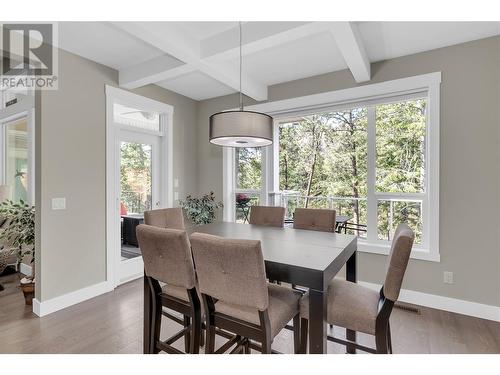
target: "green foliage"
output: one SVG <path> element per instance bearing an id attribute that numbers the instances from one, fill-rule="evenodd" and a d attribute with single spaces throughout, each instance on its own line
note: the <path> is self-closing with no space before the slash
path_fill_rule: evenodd
<path id="1" fill-rule="evenodd" d="M 222 202 L 216 202 L 214 192 L 212 191 L 208 194 L 204 194 L 201 198 L 195 197 L 188 195 L 184 201 L 179 201 L 180 205 L 185 211 L 187 216 L 194 224 L 198 225 L 209 224 L 215 220 L 215 211 L 223 206 Z"/>
<path id="2" fill-rule="evenodd" d="M 238 188 L 243 189 L 260 189 L 261 185 L 262 174 L 261 163 L 262 157 L 260 148 L 237 148 L 235 150 L 238 163 L 237 176 Z"/>
<path id="3" fill-rule="evenodd" d="M 382 192 L 403 192 L 408 193 L 423 192 L 424 188 L 425 126 L 425 100 L 417 100 L 377 106 L 376 117 L 376 148 L 377 152 L 376 163 L 376 190 Z"/>
<path id="4" fill-rule="evenodd" d="M 345 197 L 354 199 L 342 200 L 334 200 L 333 204 L 338 213 L 352 217 L 355 223 L 367 224 L 367 209 L 366 200 L 368 183 L 367 156 L 367 130 L 368 125 L 367 108 L 354 108 L 349 110 L 320 113 L 291 120 L 280 124 L 279 141 L 279 186 L 281 191 L 296 191 L 299 195 L 307 197 L 289 201 L 288 207 L 290 214 L 297 206 L 307 207 L 328 208 L 330 203 L 326 197 Z M 425 114 L 426 100 L 412 100 L 375 106 L 376 116 L 376 191 L 384 193 L 408 193 L 423 192 L 425 184 Z M 419 202 L 401 201 L 391 203 L 387 201 L 379 201 L 377 210 L 379 239 L 388 239 L 389 234 L 399 222 L 406 221 L 416 231 L 418 243 L 421 235 L 421 206 Z M 260 188 L 261 165 L 260 158 L 254 157 L 252 153 L 239 149 L 238 179 L 240 188 Z M 255 185 L 257 175 L 260 183 Z"/>
<path id="5" fill-rule="evenodd" d="M 121 194 L 121 200 L 130 213 L 139 213 L 145 210 L 151 209 L 151 183 L 152 179 L 151 172 L 151 149 L 150 145 L 132 142 L 122 142 L 120 147 L 121 157 L 120 172 Z"/>
<path id="6" fill-rule="evenodd" d="M 32 258 L 31 263 L 34 259 L 35 231 L 35 207 L 27 204 L 22 200 L 15 202 L 7 200 L 0 203 L 0 216 L 6 218 L 8 221 L 8 225 L 0 233 L 0 240 L 4 242 L 7 246 L 11 247 L 13 253 L 17 251 L 18 260 L 21 261 L 26 255 L 30 255 Z"/>

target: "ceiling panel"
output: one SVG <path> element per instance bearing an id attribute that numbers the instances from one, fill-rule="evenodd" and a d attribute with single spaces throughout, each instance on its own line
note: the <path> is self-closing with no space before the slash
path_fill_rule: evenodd
<path id="1" fill-rule="evenodd" d="M 328 31 L 318 34 L 296 40 L 273 48 L 260 51 L 254 54 L 243 56 L 243 75 L 249 75 L 258 81 L 270 85 L 285 82 L 347 68 L 346 64 L 336 45 L 332 35 Z M 238 60 L 236 59 L 230 62 L 236 67 L 238 66 Z"/>
<path id="2" fill-rule="evenodd" d="M 200 40 L 202 40 L 223 32 L 235 27 L 238 26 L 238 22 L 175 22 L 177 24 L 194 38 Z"/>
<path id="3" fill-rule="evenodd" d="M 211 98 L 230 94 L 235 92 L 235 91 L 212 78 L 198 71 L 194 71 L 194 72 L 171 79 L 160 82 L 156 84 L 159 86 L 196 100 L 203 100 Z"/>
<path id="4" fill-rule="evenodd" d="M 421 52 L 500 34 L 500 22 L 357 22 L 358 27 L 370 61 L 373 62 Z M 265 85 L 271 85 L 348 68 L 330 32 L 322 32 L 246 55 L 243 59 L 243 75 Z M 149 44 L 121 30 L 107 22 L 59 22 L 59 44 L 61 48 L 115 69 L 121 69 L 137 65 L 165 54 Z M 199 100 L 230 94 L 235 91 L 197 70 L 187 74 L 158 83 L 158 85 L 192 98 Z M 237 27 L 238 22 L 175 22 L 181 31 L 185 33 L 185 41 L 195 43 Z M 220 63 L 237 69 L 239 64 L 237 57 L 229 61 L 219 60 L 225 57 L 210 59 L 214 63 Z M 165 34 L 162 30 L 163 22 L 158 22 L 155 29 L 160 36 Z"/>
<path id="5" fill-rule="evenodd" d="M 132 66 L 164 54 L 159 50 L 114 27 L 110 24 L 106 22 L 60 22 L 58 25 L 58 32 L 59 46 L 63 49 L 104 65 L 117 69 Z"/>
<path id="6" fill-rule="evenodd" d="M 364 42 L 369 59 L 373 62 L 416 53 L 479 39 L 500 34 L 500 22 L 360 22 L 358 25 L 359 31 Z"/>

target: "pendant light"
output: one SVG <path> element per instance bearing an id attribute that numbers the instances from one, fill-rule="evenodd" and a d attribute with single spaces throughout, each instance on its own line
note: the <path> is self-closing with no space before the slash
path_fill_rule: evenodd
<path id="1" fill-rule="evenodd" d="M 241 88 L 242 76 L 242 25 L 239 21 L 240 53 L 240 71 L 239 110 L 219 112 L 212 115 L 209 119 L 209 139 L 212 144 L 228 147 L 261 147 L 271 145 L 273 137 L 273 118 L 267 114 L 251 111 L 245 111 L 243 107 L 243 96 Z"/>

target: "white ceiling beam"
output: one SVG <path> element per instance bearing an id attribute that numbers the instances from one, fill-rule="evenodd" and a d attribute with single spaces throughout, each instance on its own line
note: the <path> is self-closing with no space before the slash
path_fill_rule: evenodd
<path id="1" fill-rule="evenodd" d="M 168 55 L 163 55 L 145 62 L 127 68 L 119 69 L 119 85 L 127 89 L 132 89 L 162 81 L 189 73 L 195 70 L 195 68 L 176 59 Z"/>
<path id="2" fill-rule="evenodd" d="M 250 22 L 242 24 L 242 43 L 243 47 L 242 51 L 243 55 L 252 54 L 256 52 L 291 42 L 305 37 L 329 30 L 331 26 L 329 22 Z M 201 43 L 201 58 L 227 60 L 239 57 L 239 32 L 238 27 L 236 27 L 203 40 Z"/>
<path id="3" fill-rule="evenodd" d="M 355 80 L 359 83 L 369 81 L 371 78 L 370 62 L 368 58 L 356 24 L 352 22 L 331 22 L 331 31 L 338 47 Z"/>
<path id="4" fill-rule="evenodd" d="M 173 23 L 159 22 L 142 23 L 136 22 L 112 22 L 114 26 L 147 43 L 155 47 L 168 54 L 237 91 L 239 90 L 239 72 L 235 67 L 222 63 L 215 63 L 202 59 L 200 55 L 200 46 L 198 41 L 191 38 Z M 243 84 L 242 89 L 244 94 L 254 99 L 259 101 L 267 99 L 267 86 L 247 77 L 242 77 Z"/>

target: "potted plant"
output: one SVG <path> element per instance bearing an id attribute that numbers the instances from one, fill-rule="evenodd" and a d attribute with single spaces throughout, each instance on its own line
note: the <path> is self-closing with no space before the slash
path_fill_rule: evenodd
<path id="1" fill-rule="evenodd" d="M 196 225 L 208 224 L 214 221 L 216 216 L 215 211 L 223 206 L 222 202 L 216 202 L 214 192 L 212 191 L 208 194 L 204 194 L 201 198 L 188 195 L 185 200 L 179 202 L 180 206 L 182 207 L 185 212 L 187 217 Z"/>
<path id="2" fill-rule="evenodd" d="M 236 202 L 238 206 L 245 206 L 250 202 L 251 198 L 245 194 L 241 193 L 237 193 L 239 194 L 236 194 Z"/>
<path id="3" fill-rule="evenodd" d="M 20 286 L 23 291 L 26 303 L 31 306 L 34 295 L 34 283 L 35 271 L 34 262 L 35 240 L 35 207 L 27 204 L 22 200 L 18 202 L 14 202 L 10 200 L 5 200 L 0 205 L 0 215 L 8 220 L 8 224 L 0 233 L 0 239 L 4 244 L 4 246 L 17 255 L 18 263 L 28 256 L 32 265 L 32 274 L 21 279 Z"/>

